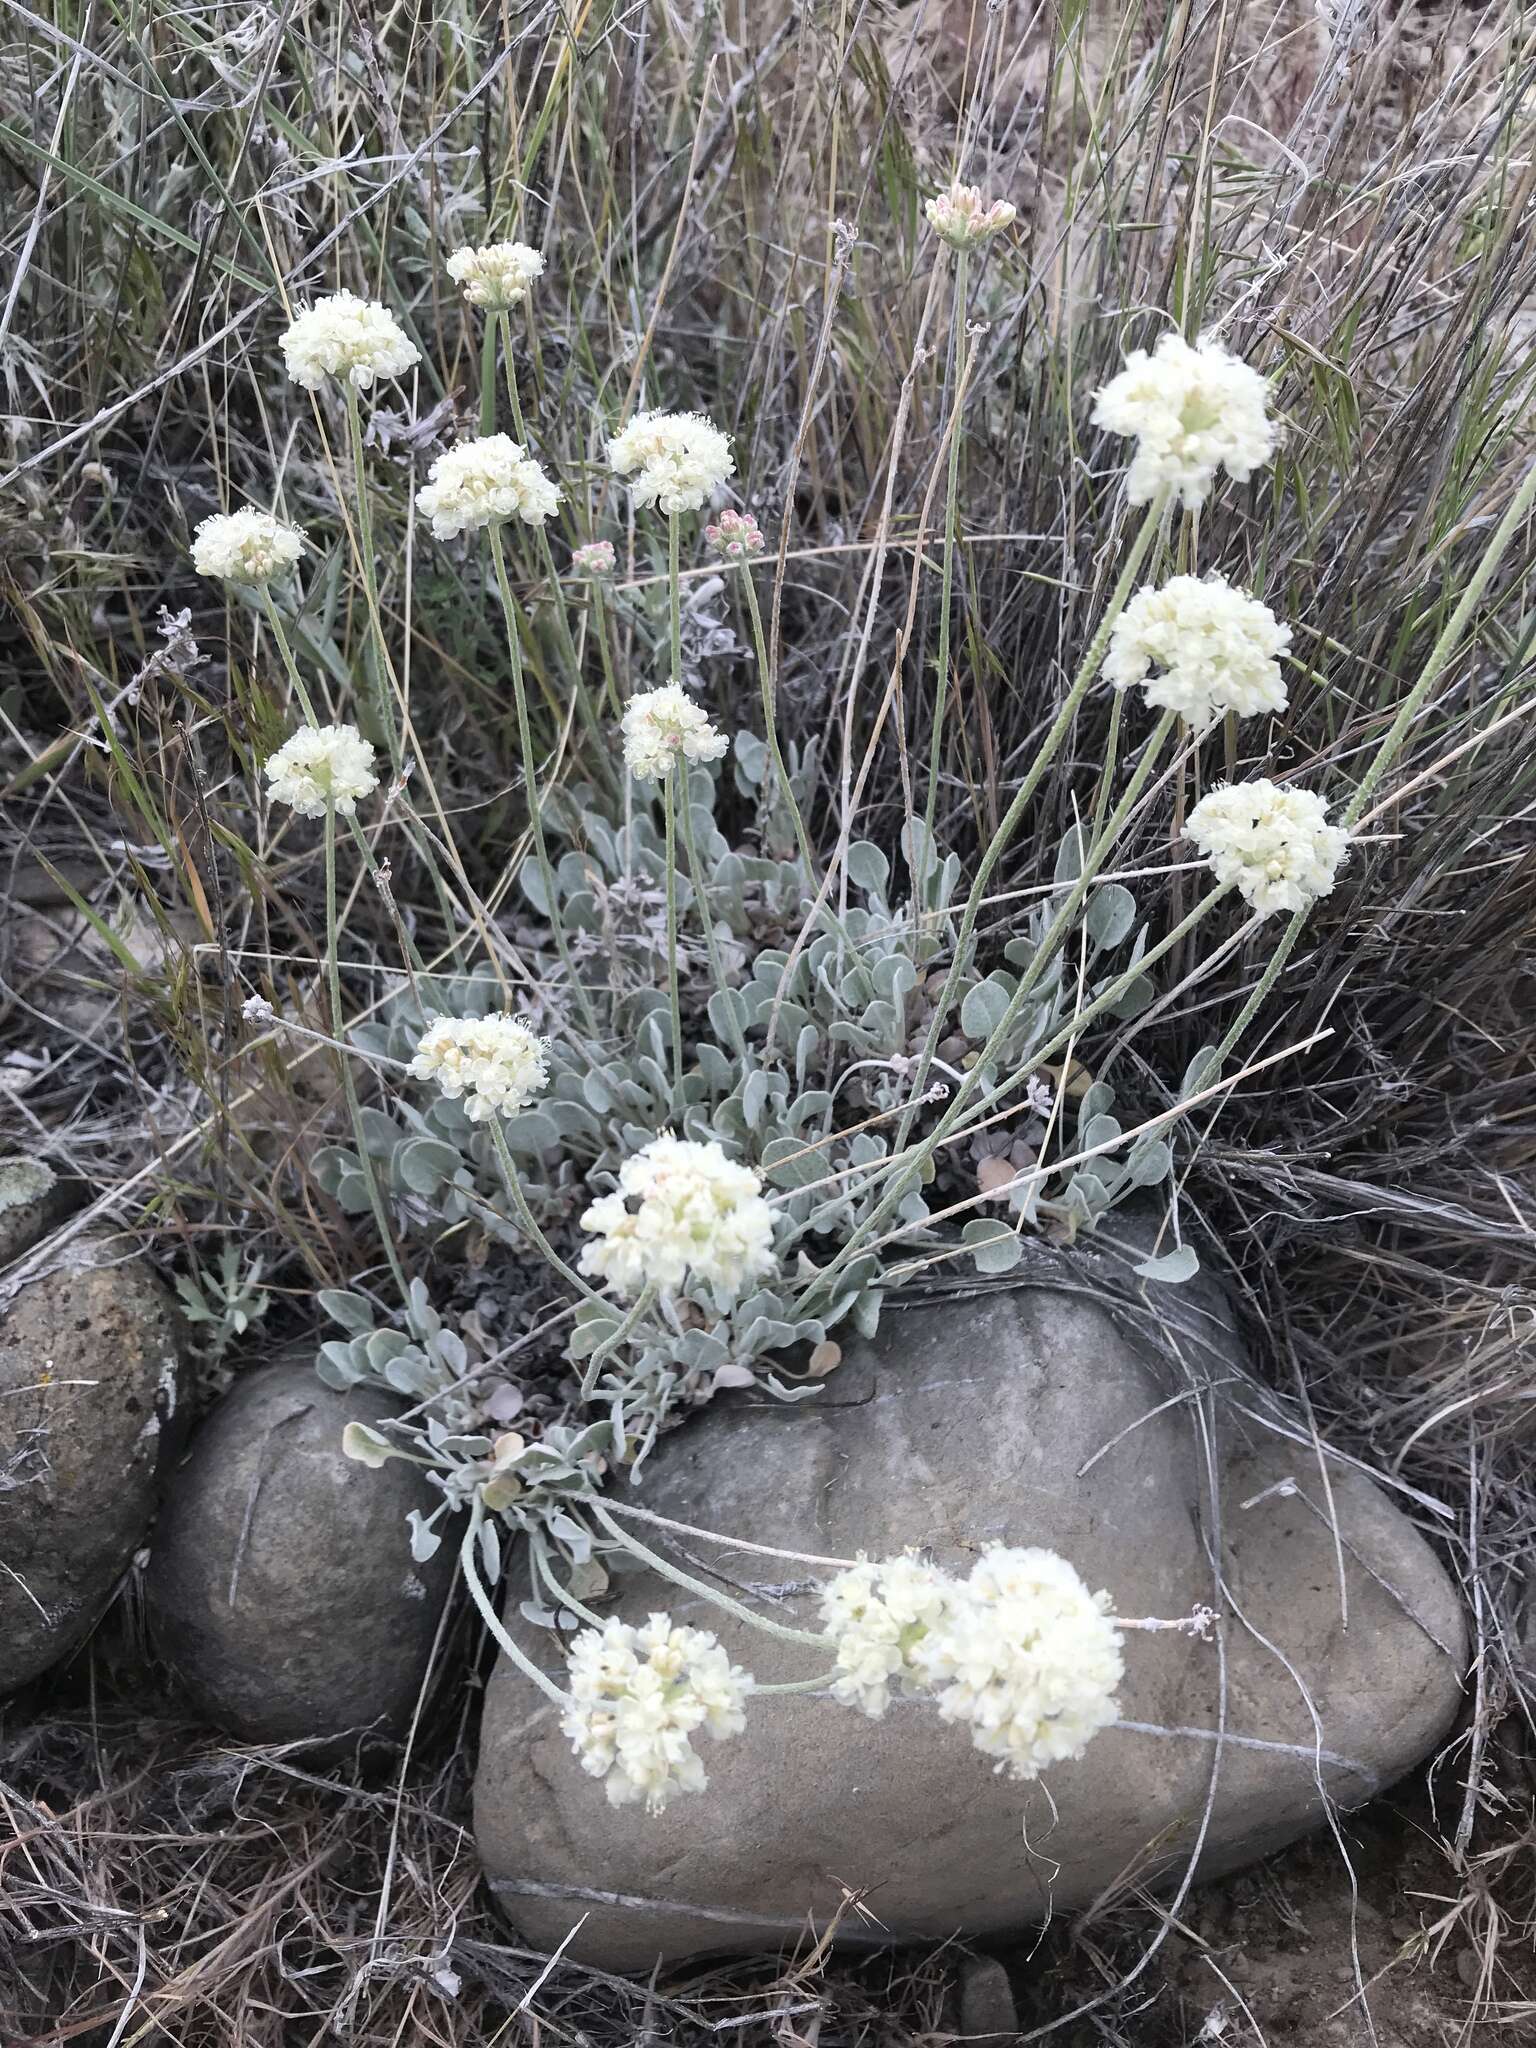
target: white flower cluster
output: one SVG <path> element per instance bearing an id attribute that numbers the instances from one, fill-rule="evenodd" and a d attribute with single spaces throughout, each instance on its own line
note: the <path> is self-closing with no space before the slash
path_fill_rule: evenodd
<path id="1" fill-rule="evenodd" d="M 26 1205 L 46 1195 L 55 1186 L 56 1174 L 45 1162 L 18 1155 L 0 1159 L 0 1212 Z"/>
<path id="2" fill-rule="evenodd" d="M 1128 356 L 1125 368 L 1096 394 L 1093 423 L 1109 431 L 1137 437 L 1138 445 L 1126 479 L 1131 504 L 1148 503 L 1165 487 L 1186 505 L 1199 506 L 1209 493 L 1219 467 L 1241 483 L 1271 459 L 1277 441 L 1267 413 L 1267 380 L 1208 337 L 1191 346 L 1176 334 L 1166 334 L 1152 353 L 1137 349 Z"/>
<path id="3" fill-rule="evenodd" d="M 623 715 L 622 728 L 626 764 L 635 778 L 664 780 L 681 758 L 702 763 L 723 757 L 730 742 L 676 683 L 632 697 Z"/>
<path id="4" fill-rule="evenodd" d="M 935 1693 L 942 1718 L 969 1726 L 974 1745 L 1017 1779 L 1030 1780 L 1046 1765 L 1080 1756 L 1093 1736 L 1117 1717 L 1115 1693 L 1123 1674 L 1121 1638 L 1110 1617 L 1107 1594 L 1091 1594 L 1071 1564 L 1045 1548 L 987 1548 L 952 1599 L 943 1626 L 929 1632 L 913 1651 L 916 1663 Z"/>
<path id="5" fill-rule="evenodd" d="M 608 445 L 608 461 L 615 475 L 628 480 L 634 503 L 639 507 L 655 503 L 664 514 L 697 510 L 735 470 L 727 436 L 702 414 L 653 411 L 637 415 Z"/>
<path id="6" fill-rule="evenodd" d="M 301 726 L 264 765 L 271 799 L 290 805 L 299 816 L 322 819 L 332 804 L 338 816 L 353 816 L 356 802 L 377 788 L 374 748 L 353 725 Z"/>
<path id="7" fill-rule="evenodd" d="M 504 241 L 480 246 L 461 246 L 448 256 L 446 266 L 450 276 L 461 286 L 467 303 L 492 311 L 508 310 L 527 296 L 531 285 L 545 272 L 545 257 L 538 251 L 518 241 Z"/>
<path id="8" fill-rule="evenodd" d="M 345 289 L 299 312 L 279 341 L 290 380 L 307 390 L 320 390 L 327 376 L 334 376 L 357 390 L 367 389 L 380 377 L 398 377 L 420 361 L 420 353 L 382 303 L 362 300 Z"/>
<path id="9" fill-rule="evenodd" d="M 428 482 L 418 494 L 418 508 L 431 522 L 434 535 L 442 540 L 517 518 L 530 525 L 540 525 L 557 511 L 561 492 L 521 445 L 503 433 L 467 440 L 438 457 L 431 465 Z"/>
<path id="10" fill-rule="evenodd" d="M 1093 1735 L 1116 1719 L 1115 1693 L 1123 1673 L 1120 1635 L 1110 1616 L 1107 1594 L 1091 1594 L 1069 1562 L 1049 1550 L 994 1545 L 985 1549 L 965 1581 L 908 1556 L 873 1565 L 863 1559 L 831 1580 L 822 1592 L 822 1618 L 838 1659 L 834 1695 L 877 1719 L 887 1708 L 892 1683 L 933 1694 L 943 1719 L 969 1726 L 975 1746 L 1020 1780 L 1032 1778 L 1049 1763 L 1080 1756 Z"/>
<path id="11" fill-rule="evenodd" d="M 472 1122 L 489 1122 L 495 1115 L 514 1115 L 548 1085 L 548 1041 L 535 1033 L 526 1021 L 501 1012 L 478 1018 L 438 1017 L 421 1036 L 409 1068 L 415 1078 L 435 1081 L 445 1097 L 463 1100 L 465 1112 Z"/>
<path id="12" fill-rule="evenodd" d="M 702 1728 L 718 1741 L 739 1732 L 744 1725 L 744 1703 L 754 1683 L 748 1673 L 731 1663 L 719 1641 L 708 1632 L 673 1624 L 665 1613 L 655 1613 L 638 1629 L 611 1616 L 601 1627 L 582 1630 L 573 1641 L 568 1674 L 572 1703 L 562 1716 L 562 1728 L 587 1774 L 604 1780 L 608 1801 L 617 1807 L 643 1800 L 651 1814 L 659 1813 L 674 1794 L 705 1789 L 705 1768 L 690 1739 Z"/>
<path id="13" fill-rule="evenodd" d="M 1348 848 L 1348 832 L 1327 823 L 1325 802 L 1311 792 L 1258 779 L 1247 783 L 1217 787 L 1197 803 L 1187 820 L 1186 833 L 1207 859 L 1219 882 L 1234 884 L 1246 902 L 1262 915 L 1296 911 L 1331 892 Z"/>
<path id="14" fill-rule="evenodd" d="M 1203 733 L 1230 711 L 1240 717 L 1284 710 L 1288 697 L 1278 658 L 1289 648 L 1292 634 L 1262 602 L 1213 573 L 1203 579 L 1181 574 L 1159 588 L 1141 588 L 1114 622 L 1103 672 L 1111 683 L 1122 689 L 1144 683 L 1147 704 L 1178 713 L 1196 734 Z"/>
<path id="15" fill-rule="evenodd" d="M 291 527 L 254 507 L 244 507 L 230 514 L 209 516 L 194 531 L 192 551 L 193 566 L 198 574 L 259 588 L 294 567 L 301 558 L 305 536 L 302 529 Z"/>
<path id="16" fill-rule="evenodd" d="M 700 1142 L 663 1134 L 629 1157 L 620 1168 L 618 1190 L 595 1200 L 580 1217 L 581 1226 L 595 1236 L 581 1251 L 580 1271 L 610 1282 L 621 1296 L 634 1299 L 649 1285 L 663 1294 L 676 1294 L 688 1280 L 709 1285 L 723 1297 L 732 1297 L 773 1268 L 773 1211 L 762 1197 L 759 1177 L 752 1169 L 730 1161 L 717 1141 Z"/>
<path id="17" fill-rule="evenodd" d="M 956 182 L 948 191 L 927 200 L 925 210 L 929 222 L 944 241 L 957 248 L 975 246 L 1010 225 L 1016 217 L 1017 207 L 1006 201 L 984 202 L 979 188 Z"/>
<path id="18" fill-rule="evenodd" d="M 919 1642 L 944 1622 L 954 1581 L 949 1575 L 909 1554 L 879 1563 L 863 1558 L 825 1584 L 820 1602 L 823 1625 L 836 1650 L 836 1676 L 831 1687 L 834 1697 L 875 1719 L 884 1716 L 894 1682 L 909 1690 L 922 1683 L 911 1653 Z"/>

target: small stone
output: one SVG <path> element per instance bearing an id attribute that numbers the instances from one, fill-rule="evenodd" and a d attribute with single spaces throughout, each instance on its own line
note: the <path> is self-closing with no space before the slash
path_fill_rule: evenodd
<path id="1" fill-rule="evenodd" d="M 341 1437 L 348 1422 L 373 1423 L 404 1405 L 378 1389 L 355 1388 L 343 1394 L 326 1388 L 306 1361 L 275 1363 L 244 1374 L 196 1434 L 184 1464 L 170 1477 L 145 1583 L 155 1644 L 210 1722 L 246 1740 L 267 1743 L 403 1731 L 416 1703 L 454 1570 L 451 1540 L 425 1565 L 412 1561 L 405 1515 L 437 1504 L 418 1467 L 398 1459 L 373 1470 L 344 1456 Z"/>
<path id="2" fill-rule="evenodd" d="M 1119 1723 L 1028 1785 L 1001 1776 L 926 1700 L 898 1699 L 878 1722 L 822 1696 L 790 1695 L 750 1702 L 744 1733 L 701 1748 L 709 1789 L 673 1800 L 660 1816 L 607 1804 L 601 1784 L 583 1775 L 548 1707 L 504 1658 L 486 1692 L 475 1822 L 483 1862 L 504 1911 L 537 1946 L 553 1946 L 583 1922 L 567 1953 L 621 1971 L 709 1950 L 767 1947 L 831 1925 L 848 1890 L 864 1895 L 891 1941 L 1010 1935 L 1050 1914 L 1081 1910 L 1132 1869 L 1145 1884 L 1176 1884 L 1203 1830 L 1202 1874 L 1214 1875 L 1263 1856 L 1390 1783 L 1440 1741 L 1459 1709 L 1466 1644 L 1462 1609 L 1449 1577 L 1407 1517 L 1349 1462 L 1331 1458 L 1326 1489 L 1307 1432 L 1254 1385 L 1224 1308 L 1204 1286 L 1136 1289 L 1117 1319 L 1074 1261 L 1056 1257 L 1065 1286 L 1032 1285 L 886 1310 L 875 1341 L 851 1341 L 824 1397 L 793 1405 L 733 1396 L 659 1444 L 645 1472 L 638 1504 L 695 1527 L 828 1557 L 891 1556 L 913 1546 L 961 1573 L 991 1541 L 1056 1549 L 1126 1617 L 1186 1618 L 1200 1604 L 1223 1610 L 1225 1690 L 1218 1645 L 1175 1632 L 1127 1632 Z M 656 1607 L 715 1633 L 764 1683 L 814 1674 L 817 1655 L 753 1632 L 688 1592 L 636 1573 L 612 1610 L 631 1622 Z M 817 1624 L 813 1574 L 685 1537 L 680 1550 L 737 1583 L 791 1579 L 765 1610 L 803 1629 Z M 556 1676 L 559 1653 L 509 1609 L 508 1625 Z"/>
<path id="3" fill-rule="evenodd" d="M 1010 1980 L 1003 1964 L 993 1957 L 969 1956 L 962 1962 L 959 1974 L 959 2032 L 963 2040 L 994 2043 L 1013 2038 L 1018 2032 L 1018 2018 Z"/>
<path id="4" fill-rule="evenodd" d="M 88 1239 L 71 1248 L 70 1260 L 21 1287 L 0 1318 L 0 1695 L 38 1675 L 78 1645 L 106 1605 L 149 1526 L 165 1427 L 175 1415 L 181 1370 L 182 1324 L 170 1295 L 141 1258 L 120 1256 L 104 1239 Z"/>

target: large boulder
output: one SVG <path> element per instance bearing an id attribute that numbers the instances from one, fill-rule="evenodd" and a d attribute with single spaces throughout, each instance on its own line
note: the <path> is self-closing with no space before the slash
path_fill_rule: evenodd
<path id="1" fill-rule="evenodd" d="M 142 1259 L 125 1257 L 101 1239 L 86 1239 L 58 1266 L 19 1288 L 0 1316 L 0 1695 L 38 1675 L 78 1645 L 109 1599 L 150 1524 L 165 1429 L 176 1413 L 183 1330 L 173 1300 Z"/>
<path id="2" fill-rule="evenodd" d="M 842 1924 L 889 1940 L 1007 1933 L 1126 1885 L 1174 1881 L 1197 1850 L 1203 1875 L 1241 1865 L 1370 1797 L 1432 1748 L 1457 1714 L 1466 1639 L 1454 1587 L 1408 1516 L 1349 1461 L 1321 1453 L 1302 1428 L 1254 1390 L 1227 1319 L 1200 1295 L 1149 1286 L 1129 1321 L 1079 1281 L 887 1311 L 876 1342 L 855 1345 L 819 1397 L 798 1406 L 738 1396 L 661 1444 L 637 1501 L 692 1526 L 822 1556 L 889 1555 L 915 1545 L 961 1571 L 991 1541 L 1057 1549 L 1127 1617 L 1181 1617 L 1203 1602 L 1220 1611 L 1220 1645 L 1173 1633 L 1128 1633 L 1120 1722 L 1031 1785 L 1004 1778 L 924 1701 L 901 1700 L 877 1723 L 818 1695 L 749 1702 L 747 1732 L 720 1745 L 701 1738 L 709 1790 L 674 1800 L 660 1817 L 607 1805 L 601 1784 L 581 1774 L 550 1708 L 503 1658 L 487 1692 L 475 1824 L 486 1871 L 506 1912 L 535 1944 L 555 1946 L 582 1920 L 568 1953 L 619 1970 L 702 1951 L 767 1947 L 829 1925 L 852 1893 L 865 1903 Z M 657 1607 L 715 1631 L 762 1681 L 813 1675 L 818 1657 L 752 1631 L 650 1575 L 626 1580 L 617 1611 L 632 1620 Z M 815 1628 L 814 1573 L 692 1537 L 673 1540 L 732 1587 L 751 1586 L 776 1618 Z M 558 1676 L 548 1636 L 523 1639 Z"/>
<path id="3" fill-rule="evenodd" d="M 255 1369 L 241 1378 L 198 1431 L 185 1461 L 169 1480 L 146 1579 L 153 1639 L 209 1721 L 249 1741 L 273 1742 L 401 1732 L 417 1702 L 454 1568 L 449 1547 L 424 1566 L 411 1559 L 405 1515 L 436 1504 L 417 1466 L 395 1459 L 376 1471 L 344 1456 L 341 1437 L 348 1421 L 372 1422 L 401 1408 L 395 1397 L 363 1387 L 337 1394 L 318 1381 L 312 1362 L 295 1360 Z"/>

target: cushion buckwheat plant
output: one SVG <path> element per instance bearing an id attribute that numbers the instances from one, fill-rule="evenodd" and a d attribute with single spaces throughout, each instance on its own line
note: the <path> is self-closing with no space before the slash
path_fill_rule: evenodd
<path id="1" fill-rule="evenodd" d="M 817 1631 L 790 1628 L 647 1551 L 618 1498 L 663 1431 L 724 1388 L 809 1399 L 841 1356 L 835 1332 L 873 1335 L 889 1287 L 961 1257 L 982 1277 L 1009 1271 L 1030 1232 L 1067 1240 L 1171 1178 L 1182 1097 L 1125 1131 L 1116 1115 L 1113 1031 L 1148 1007 L 1170 952 L 1186 987 L 1200 919 L 1230 889 L 1260 918 L 1307 911 L 1331 889 L 1349 840 L 1318 793 L 1254 778 L 1182 803 L 1198 741 L 1218 724 L 1284 712 L 1291 626 L 1202 555 L 1201 508 L 1268 465 L 1277 447 L 1266 378 L 1210 337 L 1135 350 L 1092 402 L 1094 423 L 1134 442 L 1121 499 L 1142 507 L 1050 719 L 984 818 L 970 866 L 940 842 L 944 711 L 953 694 L 961 464 L 953 442 L 932 593 L 939 614 L 930 730 L 912 747 L 895 671 L 888 695 L 903 792 L 882 844 L 857 836 L 852 768 L 834 797 L 819 732 L 786 743 L 758 580 L 772 572 L 756 518 L 727 508 L 693 536 L 685 602 L 681 526 L 736 475 L 730 437 L 706 415 L 595 393 L 572 460 L 557 421 L 531 413 L 543 354 L 586 372 L 541 318 L 516 341 L 509 318 L 546 269 L 537 250 L 506 242 L 456 249 L 447 266 L 479 324 L 479 433 L 452 441 L 456 392 L 411 437 L 382 413 L 366 437 L 357 394 L 418 364 L 418 349 L 386 306 L 341 292 L 297 314 L 280 344 L 296 383 L 345 386 L 370 652 L 357 677 L 336 661 L 305 685 L 333 600 L 317 595 L 292 639 L 268 586 L 297 560 L 304 535 L 255 510 L 204 521 L 193 548 L 199 571 L 262 590 L 262 618 L 304 711 L 357 690 L 392 771 L 380 819 L 357 815 L 379 782 L 374 745 L 355 724 L 307 722 L 264 765 L 272 799 L 324 824 L 325 1035 L 253 995 L 243 1021 L 272 1044 L 295 1032 L 344 1057 L 346 1134 L 312 1162 L 318 1184 L 378 1242 L 369 1289 L 328 1289 L 321 1371 L 332 1386 L 383 1385 L 408 1408 L 348 1431 L 344 1450 L 369 1467 L 410 1458 L 438 1499 L 410 1517 L 412 1555 L 423 1560 L 458 1526 L 464 1578 L 504 1651 L 556 1701 L 577 1761 L 615 1803 L 661 1808 L 707 1783 L 697 1739 L 733 1737 L 772 1702 L 712 1634 L 657 1613 L 642 1624 L 591 1615 L 612 1563 L 648 1565 L 750 1627 L 816 1651 L 829 1711 L 933 1710 L 1021 1781 L 1071 1757 L 1115 1719 L 1125 1660 L 1109 1601 L 1054 1552 L 993 1544 L 963 1578 L 912 1555 L 847 1563 L 821 1588 Z M 418 677 L 435 660 L 453 670 L 459 750 L 516 739 L 520 776 L 502 792 L 517 842 L 489 887 L 473 882 L 437 781 L 439 748 Z M 439 542 L 485 531 L 485 550 L 423 551 L 450 602 L 451 631 L 400 647 L 378 577 L 421 461 L 415 508 Z M 978 366 L 967 296 L 972 254 L 1014 220 L 1014 207 L 957 182 L 926 208 L 948 257 L 957 405 Z M 385 908 L 400 956 L 363 1022 L 346 1021 L 340 853 Z M 1218 883 L 1176 922 L 1144 914 L 1130 886 L 1154 830 L 1166 848 L 1181 822 Z M 530 1621 L 582 1620 L 559 1688 L 509 1636 L 483 1583 L 507 1568 L 500 1531 L 515 1535 Z M 1044 887 L 995 895 L 994 872 L 1051 772 L 1072 797 Z M 451 942 L 430 959 L 379 841 L 430 869 Z M 1068 739 L 1096 684 L 1117 690 L 1109 758 L 1077 764 Z M 513 1337 L 473 1266 L 539 1306 Z M 731 690 L 699 648 L 754 658 L 753 688 Z M 629 521 L 622 581 L 610 527 L 612 484 L 627 485 Z M 835 844 L 819 854 L 806 820 L 819 804 L 837 816 Z M 397 488 L 372 504 L 370 445 Z M 1188 1277 L 1183 1257 L 1142 1267 L 1144 1277 Z M 544 528 L 559 520 L 569 555 L 561 571 Z M 1198 1066 L 1215 1074 L 1246 1018 Z M 371 1100 L 363 1107 L 351 1060 L 369 1063 Z"/>

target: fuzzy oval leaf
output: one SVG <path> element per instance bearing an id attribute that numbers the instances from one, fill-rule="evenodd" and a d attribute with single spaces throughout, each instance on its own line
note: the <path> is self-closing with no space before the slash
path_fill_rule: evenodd
<path id="1" fill-rule="evenodd" d="M 962 1235 L 978 1271 L 985 1274 L 1002 1274 L 1018 1263 L 1022 1255 L 1021 1241 L 1013 1231 L 996 1221 L 975 1218 L 965 1225 Z"/>

